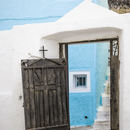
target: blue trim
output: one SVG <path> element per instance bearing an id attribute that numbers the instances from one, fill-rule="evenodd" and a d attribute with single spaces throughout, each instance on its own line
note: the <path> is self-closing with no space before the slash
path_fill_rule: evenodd
<path id="1" fill-rule="evenodd" d="M 24 20 L 40 20 L 51 19 L 58 18 L 56 19 L 63 17 L 61 16 L 50 16 L 46 17 L 42 17 L 34 18 L 29 17 L 23 18 L 8 18 L 0 19 L 0 21 L 11 21 Z"/>

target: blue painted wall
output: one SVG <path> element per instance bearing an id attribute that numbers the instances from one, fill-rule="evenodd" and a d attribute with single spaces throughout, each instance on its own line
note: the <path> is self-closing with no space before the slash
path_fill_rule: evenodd
<path id="1" fill-rule="evenodd" d="M 87 70 L 85 69 L 90 67 L 92 67 L 90 68 L 94 67 L 95 63 L 96 62 L 94 58 L 95 58 L 96 50 L 96 45 L 94 44 L 81 44 L 83 45 L 79 44 L 74 44 L 76 45 L 69 45 L 69 70 L 71 71 L 76 70 L 80 70 L 78 69 L 83 70 Z"/>
<path id="2" fill-rule="evenodd" d="M 93 43 L 90 44 L 81 44 L 69 45 L 69 72 L 74 71 L 88 71 L 90 72 L 91 92 L 85 93 L 86 92 L 72 93 L 70 91 L 70 114 L 70 118 L 71 126 L 80 126 L 93 125 L 94 121 L 96 117 L 97 109 L 101 104 L 101 93 L 102 95 L 106 76 L 106 72 L 108 64 L 108 56 L 109 43 L 97 43 L 99 44 Z M 88 119 L 83 118 L 88 115 Z"/>
<path id="3" fill-rule="evenodd" d="M 78 4 L 82 2 L 84 0 L 10 0 L 0 0 L 0 30 L 7 30 L 12 28 L 14 24 L 15 25 L 19 25 L 26 24 L 38 23 L 51 22 L 55 21 L 63 16 L 68 12 L 78 5 Z M 108 0 L 94 0 L 92 1 L 103 6 L 107 7 L 107 3 L 105 2 Z"/>
<path id="4" fill-rule="evenodd" d="M 70 91 L 70 118 L 71 126 L 81 126 L 92 125 L 96 116 L 96 105 L 95 101 L 96 89 L 96 82 L 95 78 L 96 70 L 96 44 L 77 44 L 75 45 L 70 45 L 68 49 L 69 55 L 69 71 L 88 71 L 90 72 L 91 92 L 89 93 L 71 93 Z M 85 119 L 85 116 L 88 116 L 88 119 Z"/>
<path id="5" fill-rule="evenodd" d="M 93 125 L 95 116 L 94 109 L 91 109 L 95 107 L 93 101 L 94 103 L 95 98 L 94 100 L 94 97 L 92 93 L 70 93 L 69 95 L 70 101 L 69 99 L 70 105 L 70 122 L 71 126 L 84 126 Z M 86 118 L 85 120 L 85 116 L 88 116 L 87 120 Z"/>

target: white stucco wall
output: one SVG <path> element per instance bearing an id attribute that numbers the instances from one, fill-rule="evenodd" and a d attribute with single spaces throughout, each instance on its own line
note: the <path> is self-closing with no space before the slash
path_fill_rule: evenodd
<path id="1" fill-rule="evenodd" d="M 37 25 L 28 25 L 24 26 L 16 27 L 9 31 L 0 31 L 0 130 L 24 130 L 24 119 L 23 102 L 23 98 L 19 100 L 19 96 L 22 96 L 23 92 L 22 91 L 21 67 L 21 59 L 35 58 L 36 57 L 31 57 L 30 54 L 36 56 L 40 57 L 41 55 L 39 51 L 39 50 L 42 45 L 43 28 L 44 30 L 46 25 L 47 24 L 41 24 Z M 53 40 L 53 45 L 50 40 L 47 42 L 52 44 L 46 44 L 48 45 L 44 47 L 47 48 L 52 48 L 56 51 L 52 51 L 50 55 L 50 51 L 46 52 L 46 53 L 49 58 L 54 57 L 58 57 L 57 54 L 59 54 L 54 52 L 59 50 L 58 49 L 58 44 L 55 44 Z M 51 26 L 51 23 L 48 25 Z"/>
<path id="2" fill-rule="evenodd" d="M 125 14 L 124 17 L 125 15 L 124 19 L 126 19 L 126 23 L 127 22 L 121 35 L 120 40 L 120 123 L 121 125 L 120 130 L 129 130 L 130 128 L 130 122 L 129 124 L 130 120 L 130 99 L 129 101 L 130 95 L 130 88 L 129 86 L 130 82 L 129 77 L 130 69 L 129 65 L 130 67 L 130 57 L 129 59 L 130 53 L 130 37 L 128 35 L 130 32 L 130 14 Z"/>
<path id="3" fill-rule="evenodd" d="M 130 13 L 125 15 L 121 15 L 120 19 L 108 20 L 103 20 L 101 19 L 94 22 L 91 18 L 88 22 L 85 21 L 74 23 L 72 17 L 70 17 L 71 22 L 68 24 L 60 22 L 58 23 L 39 24 L 35 24 L 19 26 L 14 27 L 11 31 L 0 31 L 0 130 L 24 130 L 24 113 L 22 105 L 23 105 L 23 99 L 18 99 L 22 94 L 21 64 L 20 63 L 21 59 L 26 59 L 31 58 L 29 53 L 36 56 L 41 56 L 39 50 L 42 45 L 45 45 L 45 48 L 49 50 L 46 53 L 46 58 L 58 58 L 58 53 L 59 55 L 58 48 L 59 50 L 58 43 L 61 42 L 66 42 L 80 40 L 87 40 L 101 38 L 109 38 L 119 36 L 120 40 L 120 99 L 120 130 L 129 130 L 130 126 L 130 96 L 130 88 L 129 86 L 130 82 L 129 78 L 130 70 L 130 39 L 129 35 L 130 33 Z"/>

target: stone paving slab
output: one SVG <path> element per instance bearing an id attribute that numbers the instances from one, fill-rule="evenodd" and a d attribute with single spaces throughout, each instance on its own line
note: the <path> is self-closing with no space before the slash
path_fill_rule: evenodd
<path id="1" fill-rule="evenodd" d="M 71 128 L 71 130 L 93 130 L 93 128 L 91 127 L 78 127 L 74 128 Z"/>
<path id="2" fill-rule="evenodd" d="M 101 123 L 95 123 L 94 126 L 91 126 L 87 127 L 89 126 L 83 127 L 79 127 L 71 128 L 71 130 L 110 130 L 110 123 L 108 122 L 103 122 Z"/>
<path id="3" fill-rule="evenodd" d="M 76 128 L 71 128 L 71 130 L 111 130 L 108 128 L 99 128 L 87 127 L 78 127 Z"/>

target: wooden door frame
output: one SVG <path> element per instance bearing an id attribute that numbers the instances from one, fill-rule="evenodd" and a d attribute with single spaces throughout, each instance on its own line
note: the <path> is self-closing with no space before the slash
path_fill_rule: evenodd
<path id="1" fill-rule="evenodd" d="M 65 58 L 67 66 L 65 67 L 67 67 L 66 70 L 68 82 L 67 85 L 68 83 L 68 95 L 69 93 L 69 81 L 68 77 L 69 73 L 68 66 L 68 45 L 73 44 L 83 44 L 90 43 L 99 42 L 103 42 L 107 41 L 110 42 L 110 60 L 111 62 L 112 54 L 112 43 L 115 39 L 117 41 L 118 49 L 119 52 L 119 37 L 114 37 L 116 38 L 109 38 L 101 39 L 89 40 L 79 41 L 75 41 L 69 42 L 59 43 L 59 59 Z M 111 125 L 111 130 L 119 130 L 119 77 L 120 79 L 119 75 L 120 71 L 120 62 L 115 63 L 117 64 L 118 68 L 117 67 L 116 72 L 118 72 L 118 74 L 116 76 L 116 87 L 115 87 L 117 92 L 116 95 L 113 96 L 117 96 L 118 99 L 117 100 L 118 103 L 116 105 L 116 113 L 118 116 L 117 116 L 118 118 L 114 119 L 114 120 L 113 122 L 111 117 L 110 121 Z M 110 105 L 111 109 L 110 107 L 111 111 L 112 111 L 115 109 L 115 107 L 112 101 L 113 100 L 115 99 L 112 99 L 112 95 L 111 93 L 110 101 Z M 113 76 L 114 75 L 110 74 L 110 80 L 112 80 Z M 110 71 L 111 73 L 112 66 L 112 62 L 110 65 Z M 118 126 L 116 127 L 118 128 L 113 128 L 116 126 L 114 125 L 115 123 L 116 122 Z M 119 58 L 120 54 L 118 51 L 118 60 L 119 62 Z M 110 86 L 110 91 L 112 88 L 111 89 L 112 85 L 110 85 Z M 112 118 L 112 112 L 111 113 L 110 117 L 111 116 Z"/>

